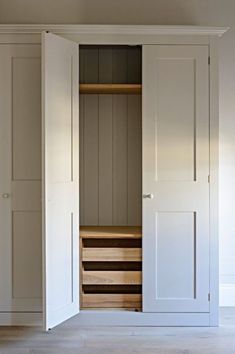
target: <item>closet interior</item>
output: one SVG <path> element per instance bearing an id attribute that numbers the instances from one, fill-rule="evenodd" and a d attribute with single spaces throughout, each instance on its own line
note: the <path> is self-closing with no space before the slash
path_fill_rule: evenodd
<path id="1" fill-rule="evenodd" d="M 88 45 L 80 47 L 79 57 L 80 93 L 79 115 L 80 121 L 80 212 L 81 290 L 81 309 L 119 309 L 137 311 L 141 310 L 142 304 L 142 160 L 142 98 L 141 91 L 142 77 L 141 46 L 99 46 Z"/>

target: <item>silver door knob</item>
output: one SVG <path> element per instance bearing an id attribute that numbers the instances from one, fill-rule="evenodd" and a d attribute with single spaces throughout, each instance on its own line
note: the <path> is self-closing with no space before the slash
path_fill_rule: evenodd
<path id="1" fill-rule="evenodd" d="M 10 194 L 8 193 L 3 193 L 2 196 L 2 198 L 6 198 L 5 199 L 10 197 Z"/>
<path id="2" fill-rule="evenodd" d="M 153 199 L 154 197 L 154 195 L 150 193 L 146 194 L 143 194 L 143 198 L 146 199 Z"/>

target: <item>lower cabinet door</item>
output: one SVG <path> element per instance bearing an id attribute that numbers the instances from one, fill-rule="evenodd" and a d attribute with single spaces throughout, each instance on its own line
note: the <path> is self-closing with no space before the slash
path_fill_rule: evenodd
<path id="1" fill-rule="evenodd" d="M 208 48 L 204 46 L 176 46 L 148 45 L 143 47 L 143 203 L 143 311 L 148 312 L 209 312 L 209 185 L 208 181 L 209 169 L 209 145 Z"/>
<path id="2" fill-rule="evenodd" d="M 41 256 L 41 142 L 41 60 L 40 45 L 0 45 L 0 159 L 1 163 L 0 176 L 0 312 L 32 312 L 41 311 L 41 299 L 42 295 L 41 276 L 42 265 Z"/>

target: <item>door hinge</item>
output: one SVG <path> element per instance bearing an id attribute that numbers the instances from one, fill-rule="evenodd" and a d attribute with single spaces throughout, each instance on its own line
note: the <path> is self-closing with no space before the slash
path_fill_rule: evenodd
<path id="1" fill-rule="evenodd" d="M 208 58 L 208 65 L 210 65 L 210 55 Z"/>
<path id="2" fill-rule="evenodd" d="M 211 297 L 209 292 L 208 294 L 208 301 L 210 302 Z"/>
<path id="3" fill-rule="evenodd" d="M 210 183 L 210 175 L 208 175 L 208 183 Z"/>

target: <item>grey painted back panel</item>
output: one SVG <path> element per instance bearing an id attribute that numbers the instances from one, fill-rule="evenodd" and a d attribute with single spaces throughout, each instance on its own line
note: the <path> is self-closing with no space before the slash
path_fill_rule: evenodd
<path id="1" fill-rule="evenodd" d="M 84 187 L 84 206 L 83 204 L 84 212 L 84 225 L 96 225 L 99 223 L 98 218 L 98 187 L 99 173 L 98 156 L 99 140 L 98 129 L 99 125 L 98 116 L 98 95 L 94 94 L 90 95 L 85 95 L 84 100 Z"/>
<path id="2" fill-rule="evenodd" d="M 128 83 L 141 83 L 142 79 L 141 64 L 142 66 L 141 59 L 140 50 L 137 46 L 136 48 L 130 48 L 132 49 L 128 50 L 127 64 L 128 65 L 127 76 Z"/>
<path id="3" fill-rule="evenodd" d="M 127 95 L 113 95 L 113 225 L 127 225 L 128 218 L 127 201 L 127 165 L 128 161 L 127 146 L 127 129 L 128 125 L 127 112 Z"/>
<path id="4" fill-rule="evenodd" d="M 112 95 L 99 95 L 99 178 L 98 182 L 99 186 L 99 224 L 102 225 L 112 224 L 113 220 L 113 123 L 112 116 L 113 104 Z"/>
<path id="5" fill-rule="evenodd" d="M 142 200 L 141 181 L 142 170 L 141 163 L 142 159 L 141 152 L 141 95 L 113 95 L 109 94 L 97 95 L 81 94 L 80 100 L 80 225 L 141 225 L 141 204 Z M 81 46 L 80 51 L 80 82 L 85 83 L 141 83 L 141 49 L 136 47 L 110 46 L 95 46 L 85 47 Z"/>
<path id="6" fill-rule="evenodd" d="M 107 48 L 105 49 L 100 49 L 99 52 L 99 82 L 102 83 L 112 83 L 113 79 L 113 51 L 111 48 Z"/>
<path id="7" fill-rule="evenodd" d="M 141 67 L 141 48 L 136 46 L 131 47 L 125 46 L 80 46 L 79 57 L 79 75 L 80 83 L 141 83 L 142 72 Z"/>
<path id="8" fill-rule="evenodd" d="M 127 60 L 128 56 L 127 54 L 127 50 L 119 49 L 114 49 L 113 52 L 113 82 L 116 83 L 126 83 L 127 81 Z"/>
<path id="9" fill-rule="evenodd" d="M 142 212 L 142 115 L 141 100 L 140 95 L 128 95 L 128 135 L 127 140 L 128 144 L 127 148 L 128 160 L 127 166 L 128 170 L 127 176 L 128 180 L 127 182 L 128 194 L 128 225 L 133 225 L 137 223 L 137 222 L 141 224 Z"/>

